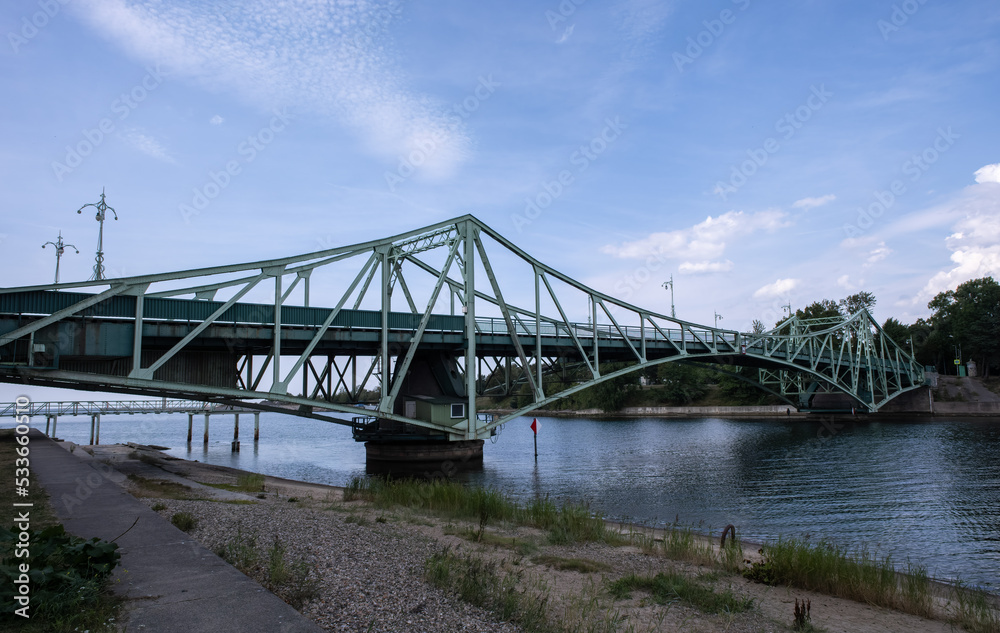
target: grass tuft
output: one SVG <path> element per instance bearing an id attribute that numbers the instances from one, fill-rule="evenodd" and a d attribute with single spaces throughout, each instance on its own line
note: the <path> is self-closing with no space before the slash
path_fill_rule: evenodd
<path id="1" fill-rule="evenodd" d="M 582 573 L 592 573 L 610 571 L 611 567 L 604 563 L 583 558 L 565 558 L 547 554 L 534 557 L 533 561 L 538 564 L 544 565 L 562 571 L 572 571 Z"/>
<path id="2" fill-rule="evenodd" d="M 187 512 L 179 512 L 172 515 L 171 519 L 171 523 L 179 529 L 185 532 L 189 532 L 197 526 L 197 519 L 191 514 Z"/>
<path id="3" fill-rule="evenodd" d="M 627 599 L 631 597 L 631 592 L 637 590 L 648 592 L 656 603 L 661 605 L 681 601 L 706 613 L 716 614 L 725 613 L 741 613 L 753 608 L 754 603 L 753 599 L 737 597 L 729 590 L 717 594 L 710 588 L 679 573 L 660 573 L 655 576 L 642 576 L 631 574 L 608 584 L 608 591 L 617 599 Z"/>
<path id="4" fill-rule="evenodd" d="M 490 610 L 504 620 L 510 621 L 522 627 L 527 633 L 545 633 L 556 630 L 548 621 L 546 615 L 547 598 L 541 597 L 538 592 L 518 590 L 523 572 L 510 572 L 503 563 L 483 559 L 472 555 L 458 556 L 447 550 L 433 555 L 425 562 L 425 576 L 431 584 L 455 594 L 463 601 Z"/>

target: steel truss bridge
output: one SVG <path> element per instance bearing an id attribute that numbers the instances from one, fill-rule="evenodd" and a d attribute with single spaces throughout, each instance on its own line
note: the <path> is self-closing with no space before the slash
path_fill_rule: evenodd
<path id="1" fill-rule="evenodd" d="M 746 333 L 703 326 L 643 309 L 593 289 L 542 263 L 470 215 L 386 238 L 279 259 L 149 275 L 16 288 L 0 288 L 0 382 L 196 400 L 299 415 L 354 426 L 357 438 L 377 439 L 376 427 L 390 436 L 473 441 L 487 437 L 505 422 L 598 383 L 667 362 L 750 367 L 740 375 L 801 409 L 817 391 L 848 394 L 860 410 L 876 411 L 895 396 L 924 384 L 923 369 L 863 310 L 845 319 L 805 321 L 792 317 L 769 332 Z M 518 395 L 519 409 L 500 417 L 478 412 L 477 397 Z M 376 401 L 369 417 L 358 416 L 357 402 Z M 324 307 L 310 305 L 310 296 L 320 296 Z"/>

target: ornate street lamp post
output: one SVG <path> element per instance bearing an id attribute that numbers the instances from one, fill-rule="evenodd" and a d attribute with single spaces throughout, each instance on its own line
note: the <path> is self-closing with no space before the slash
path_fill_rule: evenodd
<path id="1" fill-rule="evenodd" d="M 111 211 L 116 221 L 118 220 L 115 210 L 107 205 L 105 199 L 105 194 L 102 188 L 101 198 L 99 202 L 86 204 L 77 211 L 79 215 L 83 209 L 89 206 L 93 207 L 97 210 L 95 218 L 100 224 L 99 235 L 95 263 L 91 280 L 95 280 L 99 281 L 104 279 L 104 266 L 103 261 L 104 257 L 103 246 L 103 226 L 107 211 Z"/>
<path id="2" fill-rule="evenodd" d="M 43 250 L 49 243 L 55 248 L 56 256 L 56 263 L 54 283 L 59 284 L 59 278 L 60 260 L 66 247 L 72 247 L 76 253 L 79 254 L 79 250 L 72 244 L 64 244 L 60 231 L 56 242 L 49 241 L 42 245 Z"/>

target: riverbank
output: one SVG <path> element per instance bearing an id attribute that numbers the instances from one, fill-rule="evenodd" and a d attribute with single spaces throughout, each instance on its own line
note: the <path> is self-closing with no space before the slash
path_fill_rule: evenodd
<path id="1" fill-rule="evenodd" d="M 471 562 L 484 574 L 516 588 L 522 595 L 544 596 L 546 617 L 564 627 L 543 630 L 564 630 L 605 618 L 609 630 L 790 631 L 795 600 L 810 600 L 812 624 L 828 631 L 951 631 L 950 624 L 812 592 L 762 585 L 698 560 L 675 560 L 666 555 L 667 532 L 650 532 L 627 526 L 614 526 L 626 536 L 614 543 L 590 541 L 555 544 L 545 530 L 506 522 L 489 522 L 482 531 L 476 521 L 345 497 L 343 488 L 259 476 L 262 492 L 240 491 L 240 483 L 253 475 L 244 471 L 183 460 L 136 445 L 121 447 L 84 447 L 128 476 L 128 488 L 167 520 L 183 512 L 192 518 L 191 536 L 213 551 L 241 551 L 252 575 L 273 572 L 276 551 L 291 569 L 300 563 L 310 570 L 307 579 L 316 592 L 299 610 L 328 630 L 390 631 L 409 630 L 442 631 L 462 630 L 505 631 L 521 630 L 493 613 L 457 600 L 454 595 L 427 582 Z M 673 574 L 716 594 L 754 605 L 749 611 L 714 614 L 682 601 L 659 604 L 654 594 L 639 588 L 617 593 L 622 580 L 664 577 Z M 935 598 L 937 607 L 946 614 L 947 604 Z"/>

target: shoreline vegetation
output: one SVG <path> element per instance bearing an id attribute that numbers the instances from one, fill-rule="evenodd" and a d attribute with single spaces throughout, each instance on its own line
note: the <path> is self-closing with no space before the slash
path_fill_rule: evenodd
<path id="1" fill-rule="evenodd" d="M 116 545 L 94 539 L 89 541 L 67 534 L 53 511 L 50 497 L 37 481 L 29 481 L 27 496 L 15 496 L 15 487 L 11 484 L 0 487 L 0 576 L 3 611 L 0 615 L 0 631 L 18 631 L 26 633 L 68 633 L 76 631 L 117 631 L 116 619 L 120 621 L 124 602 L 112 593 L 110 576 L 119 559 Z M 14 429 L 0 429 L 0 462 L 12 483 L 17 456 Z M 27 565 L 32 589 L 27 618 L 14 614 L 18 606 L 14 598 L 22 563 Z M 23 526 L 30 535 L 28 558 L 15 556 L 15 545 L 21 534 Z M 17 520 L 24 506 L 15 507 L 14 503 L 30 503 L 29 526 Z"/>
<path id="2" fill-rule="evenodd" d="M 862 547 L 850 550 L 821 541 L 783 540 L 757 545 L 739 542 L 738 531 L 720 544 L 718 531 L 703 534 L 683 524 L 659 528 L 608 522 L 584 505 L 557 504 L 545 497 L 520 504 L 498 489 L 466 487 L 450 481 L 356 479 L 344 488 L 290 481 L 173 458 L 147 448 L 114 446 L 85 449 L 129 476 L 129 489 L 167 519 L 183 525 L 188 533 L 324 627 L 368 631 L 421 629 L 446 631 L 462 625 L 476 630 L 553 632 L 578 631 L 863 631 L 907 630 L 913 633 L 954 630 L 1000 633 L 997 597 L 967 587 L 934 582 L 918 562 L 894 561 Z M 157 480 L 189 479 L 191 486 L 157 484 Z"/>

